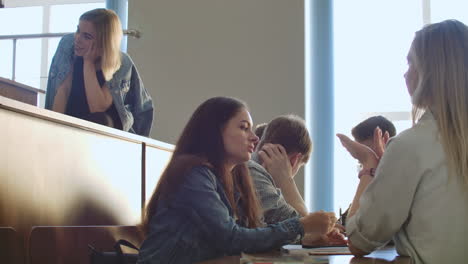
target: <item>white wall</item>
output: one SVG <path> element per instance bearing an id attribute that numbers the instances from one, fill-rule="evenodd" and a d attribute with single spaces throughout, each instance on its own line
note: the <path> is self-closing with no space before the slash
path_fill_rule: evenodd
<path id="1" fill-rule="evenodd" d="M 156 111 L 151 138 L 174 144 L 192 112 L 205 99 L 215 96 L 233 96 L 246 101 L 249 105 L 254 123 L 268 122 L 277 115 L 290 113 L 294 113 L 304 117 L 305 110 L 304 87 L 304 4 L 302 0 L 129 0 L 129 9 L 128 28 L 139 30 L 143 36 L 139 39 L 128 39 L 128 52 L 136 63 L 145 85 L 153 97 Z M 297 177 L 299 188 L 303 189 L 303 173 Z"/>

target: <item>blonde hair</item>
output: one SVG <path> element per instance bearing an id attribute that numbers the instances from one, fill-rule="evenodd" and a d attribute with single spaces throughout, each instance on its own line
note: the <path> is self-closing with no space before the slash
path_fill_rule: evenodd
<path id="1" fill-rule="evenodd" d="M 446 153 L 449 172 L 459 176 L 464 184 L 468 189 L 468 27 L 457 20 L 447 20 L 442 22 L 429 25 L 417 32 L 413 41 L 410 54 L 414 60 L 419 79 L 416 89 L 412 96 L 413 107 L 413 120 L 419 119 L 422 111 L 429 110 L 433 113 L 439 130 L 441 143 Z"/>
<path id="2" fill-rule="evenodd" d="M 116 13 L 110 9 L 98 8 L 86 12 L 80 16 L 80 20 L 90 21 L 94 26 L 96 33 L 96 40 L 98 48 L 102 50 L 101 61 L 101 68 L 106 81 L 110 80 L 115 72 L 121 67 L 121 60 L 120 47 L 123 33 L 121 23 Z"/>

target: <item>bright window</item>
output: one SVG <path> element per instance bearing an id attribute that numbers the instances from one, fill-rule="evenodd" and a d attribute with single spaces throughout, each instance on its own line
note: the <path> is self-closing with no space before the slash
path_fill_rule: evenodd
<path id="1" fill-rule="evenodd" d="M 467 14 L 468 6 L 468 1 L 454 0 L 430 0 L 431 8 L 431 22 L 439 22 L 448 19 L 456 19 L 468 25 L 468 12 Z"/>
<path id="2" fill-rule="evenodd" d="M 343 133 L 349 135 L 352 128 L 366 118 L 376 114 L 381 114 L 393 121 L 398 132 L 411 127 L 412 122 L 410 117 L 411 105 L 404 80 L 403 75 L 407 68 L 406 56 L 415 32 L 423 27 L 423 21 L 433 23 L 448 19 L 457 19 L 468 25 L 468 1 L 452 0 L 434 0 L 412 1 L 403 0 L 383 1 L 361 0 L 359 1 L 334 1 L 334 37 L 335 129 L 337 133 Z M 341 208 L 345 209 L 352 201 L 358 183 L 357 174 L 357 162 L 347 152 L 336 139 L 334 153 L 335 163 L 334 167 L 335 175 L 334 197 L 335 213 Z M 431 12 L 423 11 L 423 6 L 427 6 Z M 423 12 L 427 16 L 423 19 Z"/>
<path id="3" fill-rule="evenodd" d="M 361 121 L 375 114 L 381 114 L 393 121 L 399 132 L 411 126 L 410 116 L 411 104 L 403 76 L 407 68 L 406 56 L 415 32 L 423 26 L 421 1 L 409 1 L 405 0 L 383 1 L 362 0 L 360 1 L 334 1 L 334 71 L 335 95 L 335 127 L 336 133 L 342 133 L 351 136 L 351 129 Z M 358 184 L 357 173 L 357 163 L 336 139 L 334 150 L 335 163 L 334 168 L 334 207 L 336 213 L 340 207 L 345 210 L 352 201 Z M 400 120 L 402 115 L 406 120 Z"/>
<path id="4" fill-rule="evenodd" d="M 43 8 L 38 6 L 33 7 L 11 8 L 0 9 L 0 25 L 9 25 L 0 27 L 0 35 L 36 34 L 42 32 Z M 19 39 L 16 44 L 16 67 L 15 80 L 22 83 L 35 87 L 39 87 L 40 79 L 41 47 L 39 39 Z M 0 43 L 0 56 L 3 60 L 0 60 L 0 76 L 12 79 L 13 40 L 2 40 Z M 28 17 L 28 21 L 38 21 L 25 23 L 24 17 Z"/>

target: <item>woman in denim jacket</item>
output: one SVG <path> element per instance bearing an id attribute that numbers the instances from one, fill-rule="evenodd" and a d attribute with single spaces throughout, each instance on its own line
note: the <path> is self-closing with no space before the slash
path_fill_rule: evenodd
<path id="1" fill-rule="evenodd" d="M 301 218 L 292 218 L 273 225 L 262 226 L 260 208 L 246 163 L 250 158 L 258 138 L 252 131 L 252 120 L 244 103 L 232 98 L 216 97 L 208 100 L 198 107 L 181 134 L 172 157 L 159 182 L 145 210 L 145 216 L 142 226 L 147 236 L 140 249 L 138 263 L 191 263 L 246 252 L 250 253 L 271 250 L 301 238 L 304 233 L 315 232 L 321 234 L 329 233 L 334 225 L 334 217 L 328 213 L 322 212 L 313 213 Z"/>
<path id="2" fill-rule="evenodd" d="M 150 96 L 144 87 L 134 63 L 127 54 L 120 52 L 120 45 L 122 37 L 122 31 L 119 19 L 114 11 L 106 9 L 94 9 L 83 14 L 80 18 L 76 34 L 68 34 L 62 38 L 52 61 L 49 74 L 46 97 L 46 108 L 69 115 L 145 136 L 149 136 L 153 118 L 153 104 Z"/>

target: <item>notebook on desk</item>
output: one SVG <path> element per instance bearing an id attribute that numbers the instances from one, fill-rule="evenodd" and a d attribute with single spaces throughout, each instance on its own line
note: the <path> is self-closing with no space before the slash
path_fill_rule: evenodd
<path id="1" fill-rule="evenodd" d="M 240 264 L 285 264 L 289 263 L 294 264 L 300 264 L 304 263 L 311 264 L 326 264 L 330 263 L 328 257 L 324 256 L 301 255 L 281 254 L 276 253 L 271 255 L 267 254 L 249 254 L 243 253 L 240 260 Z"/>
<path id="2" fill-rule="evenodd" d="M 352 255 L 347 246 L 331 246 L 321 247 L 305 248 L 301 246 L 303 245 L 284 245 L 281 249 L 282 252 L 287 254 L 296 255 Z"/>

